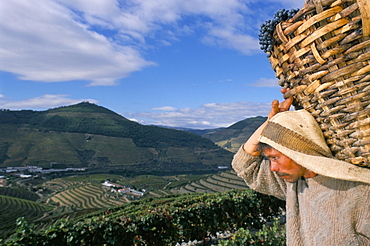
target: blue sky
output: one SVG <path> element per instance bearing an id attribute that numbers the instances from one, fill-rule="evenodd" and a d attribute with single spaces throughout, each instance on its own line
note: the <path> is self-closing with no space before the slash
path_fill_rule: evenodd
<path id="1" fill-rule="evenodd" d="M 265 54 L 259 49 L 258 34 L 260 24 L 273 16 L 278 9 L 301 8 L 305 1 L 277 0 L 114 0 L 13 0 L 2 2 L 0 6 L 0 108 L 15 110 L 27 109 L 42 110 L 88 101 L 112 110 L 127 118 L 145 124 L 152 124 L 203 129 L 229 126 L 234 123 L 249 117 L 267 115 L 272 99 L 282 99 L 273 71 Z"/>

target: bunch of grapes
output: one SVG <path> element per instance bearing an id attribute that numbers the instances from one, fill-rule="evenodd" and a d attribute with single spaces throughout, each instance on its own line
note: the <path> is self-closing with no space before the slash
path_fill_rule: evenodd
<path id="1" fill-rule="evenodd" d="M 282 21 L 285 21 L 291 18 L 297 13 L 299 9 L 289 9 L 291 10 L 279 9 L 275 14 L 273 19 L 272 20 L 268 20 L 261 24 L 259 36 L 259 41 L 260 47 L 265 53 L 269 53 L 271 50 L 274 43 L 273 33 L 277 24 Z"/>

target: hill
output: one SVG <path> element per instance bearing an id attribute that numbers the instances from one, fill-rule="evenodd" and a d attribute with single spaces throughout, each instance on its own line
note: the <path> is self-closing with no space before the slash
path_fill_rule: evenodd
<path id="1" fill-rule="evenodd" d="M 216 145 L 210 140 L 188 132 L 154 126 L 147 126 L 131 121 L 108 109 L 88 102 L 84 102 L 75 105 L 40 111 L 23 110 L 19 111 L 0 110 L 0 129 L 2 133 L 0 137 L 0 167 L 19 166 L 31 165 L 46 168 L 86 167 L 92 172 L 111 172 L 142 173 L 148 172 L 152 173 L 175 172 L 210 172 L 218 170 L 218 166 L 230 166 L 232 154 Z"/>
<path id="2" fill-rule="evenodd" d="M 185 131 L 197 134 L 198 135 L 202 136 L 208 133 L 217 131 L 223 129 L 223 128 L 206 129 L 195 129 L 191 128 L 177 127 L 161 126 L 162 127 L 174 129 L 178 130 Z"/>
<path id="3" fill-rule="evenodd" d="M 226 149 L 234 153 L 239 149 L 239 148 L 253 133 L 262 123 L 266 121 L 267 117 L 257 116 L 259 117 L 248 118 L 244 120 L 238 122 L 234 124 L 227 128 L 220 129 L 216 129 L 213 131 L 202 135 L 202 136 L 211 140 L 221 147 Z"/>
<path id="4" fill-rule="evenodd" d="M 202 240 L 203 245 L 208 245 L 206 239 L 213 235 L 214 236 L 224 231 L 233 231 L 245 228 L 254 232 L 247 235 L 252 245 L 285 245 L 283 232 L 277 222 L 270 230 L 264 225 L 266 221 L 270 221 L 281 216 L 281 210 L 284 206 L 284 202 L 249 190 L 233 190 L 223 193 L 207 194 L 203 193 L 199 194 L 195 193 L 190 194 L 172 195 L 154 199 L 150 198 L 72 218 L 58 220 L 46 227 L 27 223 L 25 220 L 18 220 L 15 232 L 10 238 L 6 240 L 6 245 L 38 245 L 39 241 L 46 245 L 162 245 L 178 245 L 178 243 L 198 240 Z M 240 244 L 225 244 L 229 245 L 242 245 Z M 279 237 L 279 242 L 275 241 Z M 252 236 L 256 233 L 256 237 Z"/>
<path id="5" fill-rule="evenodd" d="M 45 205 L 28 200 L 7 196 L 0 195 L 1 212 L 0 213 L 1 222 L 0 229 L 0 239 L 2 235 L 3 235 L 12 231 L 14 227 L 16 219 L 20 217 L 23 217 L 28 220 L 31 221 L 35 220 L 39 218 L 46 212 L 51 210 L 52 208 L 51 206 Z"/>

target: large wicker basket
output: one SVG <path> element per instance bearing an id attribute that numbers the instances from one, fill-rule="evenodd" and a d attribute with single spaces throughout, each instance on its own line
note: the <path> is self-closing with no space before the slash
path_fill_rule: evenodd
<path id="1" fill-rule="evenodd" d="M 333 153 L 337 158 L 353 164 L 370 168 L 370 0 L 312 0 L 306 1 L 303 8 L 290 20 L 279 23 L 276 27 L 274 34 L 275 43 L 271 51 L 269 58 L 281 86 L 292 89 L 284 97 L 294 95 L 294 107 L 307 109 L 315 118 L 321 127 L 329 145 Z"/>

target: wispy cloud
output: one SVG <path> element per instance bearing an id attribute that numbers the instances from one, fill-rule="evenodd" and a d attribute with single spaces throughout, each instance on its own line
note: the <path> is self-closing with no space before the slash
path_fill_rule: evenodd
<path id="1" fill-rule="evenodd" d="M 51 82 L 75 80 L 85 80 L 92 81 L 90 85 L 114 85 L 117 78 L 125 77 L 129 74 L 151 64 L 143 59 L 137 51 L 131 47 L 118 45 L 107 37 L 91 30 L 91 25 L 84 22 L 70 9 L 54 1 L 41 0 L 36 2 L 20 1 L 7 1 L 0 5 L 1 17 L 0 28 L 1 32 L 0 39 L 0 69 L 19 75 L 19 79 Z"/>
<path id="2" fill-rule="evenodd" d="M 48 82 L 87 80 L 90 86 L 104 86 L 117 84 L 118 79 L 127 77 L 132 73 L 153 65 L 154 62 L 147 60 L 143 54 L 147 49 L 161 45 L 170 45 L 184 35 L 198 34 L 200 39 L 206 44 L 237 50 L 244 54 L 251 54 L 259 50 L 256 38 L 256 18 L 263 20 L 265 10 L 254 8 L 258 2 L 254 0 L 191 0 L 187 1 L 173 0 L 158 0 L 154 1 L 142 0 L 123 1 L 113 0 L 98 1 L 82 0 L 41 0 L 35 1 L 16 0 L 12 1 L 3 1 L 0 6 L 0 70 L 15 74 L 21 79 Z M 284 2 L 288 5 L 292 5 L 292 1 L 284 0 L 270 0 L 266 2 Z"/>
<path id="3" fill-rule="evenodd" d="M 3 109 L 17 110 L 26 109 L 38 109 L 43 110 L 56 107 L 62 106 L 66 106 L 78 103 L 85 101 L 88 101 L 92 103 L 98 103 L 98 101 L 91 99 L 73 99 L 69 98 L 68 99 L 69 95 L 55 95 L 48 94 L 38 97 L 20 101 L 7 100 L 5 96 L 0 97 L 0 108 Z"/>
<path id="4" fill-rule="evenodd" d="M 258 87 L 280 87 L 278 83 L 278 80 L 275 78 L 260 78 L 259 80 L 254 83 L 250 84 L 249 85 L 249 86 Z"/>
<path id="5" fill-rule="evenodd" d="M 152 110 L 165 111 L 176 111 L 176 108 L 174 107 L 169 106 L 166 106 L 162 107 L 152 108 Z"/>
<path id="6" fill-rule="evenodd" d="M 188 108 L 177 108 L 170 106 L 166 106 L 154 108 L 150 112 L 128 113 L 123 113 L 122 115 L 127 118 L 149 126 L 150 124 L 177 127 L 184 127 L 200 129 L 223 127 L 227 127 L 239 121 L 250 117 L 261 116 L 266 116 L 270 110 L 270 103 L 240 102 L 233 103 L 208 103 L 194 109 Z M 46 94 L 39 97 L 18 101 L 10 100 L 5 96 L 0 95 L 0 109 L 21 110 L 21 109 L 44 110 L 57 107 L 71 105 L 86 101 L 97 104 L 99 101 L 92 99 L 74 99 L 67 95 L 57 95 Z"/>
<path id="7" fill-rule="evenodd" d="M 271 108 L 270 103 L 237 102 L 235 103 L 213 103 L 205 104 L 200 107 L 194 109 L 184 108 L 174 110 L 174 107 L 163 107 L 162 109 L 168 108 L 170 110 L 163 112 L 144 112 L 132 114 L 132 113 L 123 114 L 123 116 L 132 119 L 143 124 L 149 124 L 162 125 L 176 127 L 184 127 L 201 129 L 222 127 L 226 127 L 246 118 L 258 116 L 266 116 Z"/>

